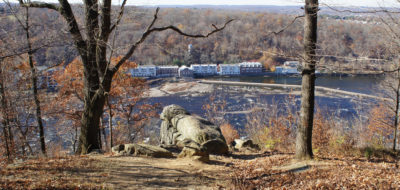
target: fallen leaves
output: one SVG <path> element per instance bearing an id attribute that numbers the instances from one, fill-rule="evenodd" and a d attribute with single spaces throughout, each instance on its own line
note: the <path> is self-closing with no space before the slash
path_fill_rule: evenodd
<path id="1" fill-rule="evenodd" d="M 292 159 L 292 155 L 274 155 L 261 158 L 250 161 L 236 162 L 232 168 L 232 181 L 235 189 L 246 189 L 253 188 L 262 189 L 267 188 L 274 189 L 278 188 L 283 189 L 348 189 L 400 189 L 400 170 L 396 168 L 394 162 L 370 162 L 366 160 L 350 158 L 346 159 L 322 159 L 323 164 L 313 163 L 309 169 L 303 170 L 297 172 L 272 170 L 272 168 L 290 163 Z M 265 168 L 263 170 L 255 169 L 261 167 Z"/>
<path id="2" fill-rule="evenodd" d="M 48 159 L 43 158 L 26 161 L 9 165 L 0 169 L 0 189 L 97 189 L 106 188 L 103 184 L 105 178 L 110 174 L 103 172 L 101 165 L 97 160 L 88 157 L 74 156 Z"/>

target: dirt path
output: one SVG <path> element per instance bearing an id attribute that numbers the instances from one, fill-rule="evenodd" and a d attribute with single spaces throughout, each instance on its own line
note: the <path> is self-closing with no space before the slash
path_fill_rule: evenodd
<path id="1" fill-rule="evenodd" d="M 170 159 L 156 158 L 134 157 L 103 157 L 105 156 L 96 158 L 110 164 L 107 168 L 109 175 L 109 177 L 106 183 L 112 189 L 218 189 L 218 185 L 226 186 L 229 182 L 229 158 L 217 157 L 216 156 L 212 158 L 213 161 L 209 164 L 203 164 L 203 163 L 186 159 Z"/>
<path id="2" fill-rule="evenodd" d="M 340 187 L 347 189 L 400 189 L 400 173 L 398 161 L 398 157 L 376 158 L 367 159 L 362 157 L 316 157 L 314 161 L 302 162 L 293 162 L 293 154 L 276 152 L 264 152 L 259 154 L 253 153 L 233 154 L 226 157 L 211 156 L 211 163 L 207 164 L 185 159 L 167 159 L 140 157 L 120 157 L 103 155 L 70 156 L 54 158 L 42 158 L 20 161 L 0 167 L 0 189 L 140 189 L 255 189 L 336 189 Z"/>

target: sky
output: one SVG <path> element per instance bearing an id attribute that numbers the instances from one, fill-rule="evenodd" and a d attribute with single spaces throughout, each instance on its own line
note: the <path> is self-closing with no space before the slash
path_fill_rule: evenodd
<path id="1" fill-rule="evenodd" d="M 206 5 L 204 4 L 211 5 L 278 5 L 280 6 L 285 5 L 300 5 L 304 4 L 304 0 L 128 0 L 128 5 Z M 320 0 L 321 5 L 327 4 L 330 6 L 357 6 L 380 7 L 400 7 L 400 3 L 395 0 Z M 74 3 L 79 3 L 83 0 L 69 0 L 69 2 Z M 56 0 L 42 0 L 45 2 L 59 2 Z M 113 0 L 113 3 L 117 4 L 123 0 Z M 16 0 L 11 1 L 17 2 Z"/>

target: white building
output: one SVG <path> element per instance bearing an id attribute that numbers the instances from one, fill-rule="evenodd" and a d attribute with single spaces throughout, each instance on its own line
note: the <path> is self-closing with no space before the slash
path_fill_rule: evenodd
<path id="1" fill-rule="evenodd" d="M 286 61 L 283 66 L 280 67 L 276 67 L 275 73 L 285 74 L 300 74 L 300 63 L 297 61 Z"/>
<path id="2" fill-rule="evenodd" d="M 219 74 L 222 75 L 240 75 L 240 65 L 238 64 L 219 64 Z"/>
<path id="3" fill-rule="evenodd" d="M 195 64 L 190 66 L 191 69 L 195 75 L 205 76 L 206 75 L 216 75 L 217 73 L 217 65 L 215 64 L 204 64 L 198 65 L 200 64 Z"/>
<path id="4" fill-rule="evenodd" d="M 155 77 L 156 75 L 156 66 L 139 66 L 136 68 L 130 69 L 131 75 L 134 77 Z"/>
<path id="5" fill-rule="evenodd" d="M 193 70 L 186 66 L 181 66 L 178 71 L 179 77 L 193 77 Z"/>
<path id="6" fill-rule="evenodd" d="M 260 74 L 262 73 L 263 65 L 259 62 L 243 62 L 239 64 L 240 66 L 240 74 L 249 75 Z"/>
<path id="7" fill-rule="evenodd" d="M 178 71 L 179 67 L 174 65 L 168 65 L 164 66 L 157 66 L 156 72 L 156 76 L 159 77 L 169 77 L 178 76 Z"/>
<path id="8" fill-rule="evenodd" d="M 300 64 L 298 61 L 288 61 L 284 62 L 284 64 L 285 67 L 297 68 L 301 65 Z"/>

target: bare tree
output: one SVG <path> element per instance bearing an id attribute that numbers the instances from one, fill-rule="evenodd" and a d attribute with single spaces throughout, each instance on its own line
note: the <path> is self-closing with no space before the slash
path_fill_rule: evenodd
<path id="1" fill-rule="evenodd" d="M 305 0 L 305 6 L 304 8 L 305 12 L 304 35 L 304 62 L 302 74 L 302 83 L 300 117 L 300 124 L 297 129 L 296 146 L 296 158 L 300 160 L 309 159 L 313 159 L 312 144 L 312 140 L 313 118 L 314 110 L 315 88 L 315 77 L 316 55 L 317 29 L 318 0 Z"/>
<path id="2" fill-rule="evenodd" d="M 30 22 L 29 7 L 25 7 L 25 16 L 24 20 L 20 19 L 16 13 L 12 6 L 8 0 L 3 0 L 3 2 L 7 4 L 7 5 L 18 22 L 20 26 L 21 26 L 25 33 L 26 41 L 27 48 L 23 48 L 27 50 L 29 67 L 30 66 L 32 91 L 36 109 L 35 108 L 36 114 L 36 120 L 38 125 L 39 133 L 39 139 L 40 143 L 41 151 L 43 155 L 46 155 L 46 150 L 44 130 L 41 107 L 40 102 L 38 90 L 38 78 L 36 69 L 33 58 L 35 50 L 32 46 L 32 41 L 30 33 Z"/>
<path id="3" fill-rule="evenodd" d="M 10 161 L 12 160 L 11 150 L 11 146 L 13 141 L 13 136 L 10 124 L 8 110 L 8 102 L 7 97 L 5 91 L 3 71 L 3 67 L 4 66 L 0 65 L 0 93 L 1 109 L 2 117 L 3 133 L 5 145 L 7 159 Z M 4 60 L 0 60 L 1 62 Z"/>
<path id="4" fill-rule="evenodd" d="M 95 0 L 86 0 L 83 2 L 85 11 L 85 30 L 81 30 L 76 19 L 68 0 L 59 0 L 59 4 L 55 4 L 42 2 L 32 2 L 28 0 L 19 0 L 20 6 L 52 9 L 60 13 L 68 24 L 68 28 L 84 66 L 83 70 L 84 76 L 84 108 L 81 121 L 81 131 L 77 153 L 84 154 L 100 148 L 99 129 L 99 124 L 100 120 L 106 100 L 107 95 L 110 91 L 112 81 L 115 74 L 119 69 L 133 54 L 139 45 L 152 33 L 167 30 L 172 30 L 183 36 L 198 38 L 205 38 L 215 33 L 224 29 L 232 20 L 228 20 L 221 28 L 213 25 L 213 30 L 205 35 L 201 34 L 188 34 L 180 30 L 179 28 L 172 25 L 161 27 L 155 27 L 158 16 L 159 8 L 157 8 L 153 19 L 137 41 L 130 46 L 128 50 L 116 64 L 112 65 L 107 60 L 108 43 L 110 35 L 121 20 L 127 0 L 123 0 L 116 22 L 112 23 L 111 15 L 112 9 L 112 0 L 106 0 L 99 1 Z M 86 32 L 85 36 L 81 33 Z"/>

